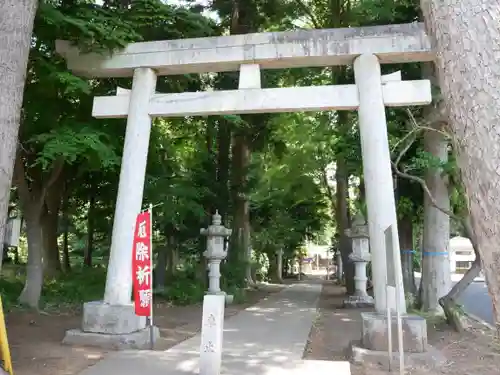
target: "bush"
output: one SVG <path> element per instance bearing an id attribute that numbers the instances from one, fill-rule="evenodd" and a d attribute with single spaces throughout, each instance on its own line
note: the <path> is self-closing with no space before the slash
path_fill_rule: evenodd
<path id="1" fill-rule="evenodd" d="M 187 305 L 201 302 L 205 293 L 205 284 L 196 276 L 196 270 L 193 266 L 184 270 L 176 272 L 174 277 L 166 283 L 165 288 L 159 291 L 155 291 L 155 296 L 159 297 L 178 305 Z"/>
<path id="2" fill-rule="evenodd" d="M 80 307 L 84 302 L 102 299 L 104 292 L 106 271 L 103 267 L 97 268 L 88 268 L 73 270 L 67 274 L 62 274 L 56 278 L 45 281 L 43 286 L 40 307 L 43 309 L 59 308 L 65 305 L 69 307 Z M 18 298 L 24 286 L 24 276 L 19 272 L 5 272 L 4 277 L 0 281 L 0 290 L 4 307 L 7 312 L 18 305 Z"/>
<path id="3" fill-rule="evenodd" d="M 59 277 L 46 281 L 42 293 L 42 306 L 48 307 L 66 305 L 80 305 L 85 302 L 99 300 L 103 298 L 106 279 L 106 269 L 102 267 L 75 269 L 67 274 L 61 274 Z"/>

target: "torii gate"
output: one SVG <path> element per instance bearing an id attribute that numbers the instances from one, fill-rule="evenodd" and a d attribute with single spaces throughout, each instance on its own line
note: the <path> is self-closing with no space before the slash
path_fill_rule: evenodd
<path id="1" fill-rule="evenodd" d="M 67 41 L 57 41 L 57 51 L 67 59 L 68 68 L 76 74 L 89 77 L 133 77 L 132 91 L 119 89 L 116 96 L 98 97 L 94 99 L 93 116 L 100 118 L 128 117 L 112 236 L 112 241 L 104 301 L 84 304 L 83 332 L 129 334 L 145 328 L 145 322 L 135 316 L 130 300 L 132 284 L 131 271 L 132 240 L 135 217 L 141 208 L 152 117 L 158 117 L 331 110 L 358 110 L 369 227 L 376 312 L 384 313 L 386 306 L 385 280 L 387 275 L 385 229 L 392 224 L 394 258 L 400 263 L 398 232 L 385 110 L 385 106 L 392 107 L 429 104 L 431 100 L 431 88 L 429 80 L 403 81 L 397 73 L 382 78 L 380 64 L 432 61 L 434 56 L 422 23 L 385 26 L 265 33 L 138 43 L 133 43 L 111 55 L 82 54 Z M 354 63 L 355 84 L 347 85 L 261 89 L 260 70 L 302 67 L 346 65 Z M 239 71 L 239 90 L 157 94 L 155 90 L 157 76 L 227 71 Z M 396 282 L 402 285 L 401 267 L 394 269 Z M 401 311 L 406 312 L 404 292 L 399 297 Z M 395 308 L 394 296 L 389 298 L 389 303 Z"/>

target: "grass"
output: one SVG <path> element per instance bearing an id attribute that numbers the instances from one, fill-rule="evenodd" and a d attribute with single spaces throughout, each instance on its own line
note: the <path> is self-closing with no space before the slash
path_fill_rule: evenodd
<path id="1" fill-rule="evenodd" d="M 443 315 L 438 315 L 420 310 L 411 308 L 407 310 L 409 314 L 412 314 L 417 315 L 423 317 L 429 323 L 434 325 L 438 325 L 442 324 L 446 322 L 446 317 Z"/>

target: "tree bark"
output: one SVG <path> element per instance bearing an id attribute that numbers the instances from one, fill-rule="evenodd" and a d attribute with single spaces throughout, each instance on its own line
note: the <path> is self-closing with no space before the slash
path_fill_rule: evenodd
<path id="1" fill-rule="evenodd" d="M 423 310 L 431 313 L 442 314 L 442 309 L 439 303 L 439 299 L 448 293 L 451 288 L 451 280 L 449 254 L 448 254 L 450 234 L 450 217 L 441 210 L 450 211 L 450 203 L 447 178 L 444 174 L 442 168 L 429 168 L 426 174 L 426 183 L 430 192 L 439 208 L 436 207 L 427 194 L 424 197 L 424 217 L 422 263 L 422 282 L 421 305 Z M 427 131 L 424 135 L 424 150 L 444 163 L 448 161 L 448 142 L 442 134 L 434 131 Z"/>
<path id="2" fill-rule="evenodd" d="M 14 180 L 18 190 L 19 198 L 25 219 L 28 244 L 28 262 L 25 286 L 19 298 L 20 302 L 28 305 L 37 309 L 43 284 L 43 268 L 44 240 L 42 228 L 42 216 L 45 205 L 45 201 L 48 191 L 60 175 L 64 164 L 64 159 L 59 159 L 54 162 L 50 173 L 47 177 L 47 181 L 32 181 L 32 184 L 28 183 L 27 174 L 24 164 L 26 163 L 24 151 L 19 149 L 15 160 L 14 176 Z M 44 180 L 42 175 L 39 179 Z"/>
<path id="3" fill-rule="evenodd" d="M 217 137 L 217 176 L 218 204 L 217 209 L 218 209 L 224 223 L 227 223 L 228 213 L 229 209 L 228 205 L 230 200 L 229 185 L 230 156 L 231 134 L 231 130 L 229 124 L 226 120 L 222 119 L 218 122 Z"/>
<path id="4" fill-rule="evenodd" d="M 251 257 L 250 234 L 249 205 L 249 201 L 247 195 L 247 177 L 250 160 L 250 152 L 245 135 L 235 135 L 233 142 L 232 153 L 232 158 L 233 164 L 232 168 L 233 176 L 233 199 L 234 205 L 233 248 L 229 250 L 234 252 L 235 258 L 245 263 L 245 278 L 247 284 L 253 284 L 251 272 Z"/>
<path id="5" fill-rule="evenodd" d="M 33 308 L 38 308 L 40 298 L 43 284 L 43 236 L 39 210 L 30 210 L 25 210 L 26 228 L 28 244 L 28 258 L 25 284 L 19 298 L 19 302 Z"/>
<path id="6" fill-rule="evenodd" d="M 88 229 L 87 238 L 87 245 L 85 250 L 84 259 L 84 265 L 87 267 L 92 267 L 92 258 L 94 243 L 94 236 L 95 228 L 94 224 L 95 216 L 95 195 L 93 190 L 91 193 L 89 200 L 89 206 L 87 214 L 87 231 Z"/>
<path id="7" fill-rule="evenodd" d="M 350 239 L 346 236 L 345 231 L 349 226 L 349 211 L 348 202 L 349 198 L 348 193 L 348 182 L 347 169 L 344 161 L 341 155 L 337 155 L 336 173 L 335 177 L 336 181 L 336 210 L 337 232 L 339 248 L 342 257 L 343 269 L 346 284 L 347 294 L 351 295 L 355 293 L 354 280 L 354 264 L 349 260 L 349 256 L 352 252 L 352 245 Z"/>
<path id="8" fill-rule="evenodd" d="M 62 203 L 62 210 L 63 232 L 63 268 L 65 272 L 69 272 L 71 269 L 71 264 L 69 254 L 69 236 L 70 216 L 68 210 L 69 210 L 68 203 L 69 199 L 68 192 L 68 186 L 66 183 Z"/>
<path id="9" fill-rule="evenodd" d="M 44 258 L 44 266 L 47 276 L 54 276 L 62 270 L 60 255 L 60 251 L 58 243 L 59 231 L 59 214 L 61 207 L 64 183 L 60 182 L 62 174 L 58 177 L 59 183 L 55 182 L 50 187 L 46 189 L 45 200 L 45 212 L 43 213 L 42 228 L 42 233 L 44 237 L 44 251 L 45 249 Z"/>
<path id="10" fill-rule="evenodd" d="M 498 42 L 500 38 L 499 17 L 500 1 L 460 0 L 420 0 L 428 32 L 432 38 L 437 54 L 436 62 L 441 90 L 449 113 L 451 129 L 456 143 L 457 161 L 462 173 L 463 182 L 468 196 L 473 228 L 476 236 L 490 295 L 492 299 L 497 328 L 500 332 L 500 251 L 500 228 L 497 224 L 500 213 L 500 176 L 497 169 L 500 164 L 500 134 L 498 130 L 500 115 L 500 68 L 498 64 Z"/>
<path id="11" fill-rule="evenodd" d="M 2 0 L 0 4 L 0 126 L 0 138 L 1 142 L 0 153 L 0 244 L 3 244 L 5 223 L 6 224 L 14 165 L 16 155 L 17 143 L 27 66 L 34 20 L 38 4 L 38 0 Z"/>
<path id="12" fill-rule="evenodd" d="M 42 220 L 41 224 L 44 243 L 43 247 L 44 251 L 43 255 L 44 261 L 44 274 L 48 277 L 55 277 L 62 269 L 60 258 L 60 255 L 58 243 L 58 212 L 51 212 L 47 211 L 42 214 Z"/>
<path id="13" fill-rule="evenodd" d="M 231 240 L 233 247 L 230 251 L 238 252 L 237 258 L 245 262 L 245 283 L 249 285 L 253 284 L 252 273 L 250 235 L 250 211 L 247 187 L 248 170 L 250 163 L 250 143 L 249 130 L 240 128 L 233 132 L 233 145 L 231 149 L 232 163 L 232 172 L 233 176 L 232 181 L 234 222 L 233 229 L 233 234 Z M 257 31 L 255 19 L 257 10 L 254 2 L 247 0 L 232 0 L 232 9 L 230 31 L 230 35 L 245 34 Z M 252 117 L 247 115 L 246 120 L 251 124 Z"/>

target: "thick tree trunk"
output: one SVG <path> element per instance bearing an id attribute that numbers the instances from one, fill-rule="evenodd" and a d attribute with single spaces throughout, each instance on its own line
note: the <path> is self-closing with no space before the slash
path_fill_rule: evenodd
<path id="1" fill-rule="evenodd" d="M 251 258 L 250 235 L 249 208 L 249 203 L 247 195 L 247 176 L 250 159 L 250 153 L 247 142 L 244 135 L 236 135 L 233 140 L 232 155 L 232 170 L 233 174 L 232 185 L 234 208 L 232 248 L 230 250 L 233 254 L 232 260 L 238 262 L 245 262 L 245 277 L 247 285 L 253 283 L 251 272 Z"/>
<path id="2" fill-rule="evenodd" d="M 278 276 L 278 257 L 276 253 L 270 248 L 271 249 L 267 249 L 266 253 L 268 257 L 269 263 L 269 267 L 267 272 L 268 278 L 271 282 L 278 283 L 280 282 L 280 278 Z"/>
<path id="3" fill-rule="evenodd" d="M 464 327 L 463 322 L 463 314 L 461 310 L 457 305 L 457 301 L 463 293 L 479 274 L 481 270 L 481 256 L 478 250 L 476 237 L 471 225 L 470 217 L 466 217 L 462 222 L 463 229 L 467 238 L 469 238 L 472 244 L 476 258 L 471 267 L 464 275 L 460 281 L 453 286 L 446 296 L 439 299 L 439 303 L 443 309 L 448 322 L 450 324 L 459 332 L 463 331 Z"/>
<path id="4" fill-rule="evenodd" d="M 450 234 L 450 219 L 448 215 L 434 206 L 427 193 L 424 197 L 424 218 L 422 264 L 422 282 L 421 305 L 424 311 L 435 313 L 443 313 L 442 309 L 439 303 L 439 299 L 448 293 L 451 288 L 450 262 L 448 253 Z M 450 204 L 447 179 L 441 168 L 429 168 L 426 174 L 426 183 L 437 205 L 443 210 L 450 211 Z M 434 131 L 427 131 L 424 136 L 424 150 L 444 163 L 448 161 L 448 142 L 442 134 Z"/>
<path id="5" fill-rule="evenodd" d="M 222 119 L 218 122 L 217 139 L 217 187 L 218 193 L 217 208 L 222 217 L 223 223 L 227 223 L 228 212 L 229 208 L 228 206 L 230 201 L 229 184 L 230 156 L 231 132 L 229 124 L 226 120 Z"/>
<path id="6" fill-rule="evenodd" d="M 20 296 L 20 302 L 27 304 L 32 307 L 37 307 L 39 302 L 40 297 L 43 284 L 43 271 L 44 241 L 42 216 L 46 207 L 46 201 L 47 193 L 59 176 L 64 165 L 63 159 L 59 159 L 53 163 L 51 172 L 42 187 L 38 185 L 33 181 L 30 185 L 25 167 L 25 163 L 29 163 L 25 159 L 24 150 L 19 150 L 16 157 L 14 173 L 15 181 L 18 191 L 20 203 L 23 211 L 26 224 L 27 239 L 28 245 L 28 262 L 25 286 Z"/>
<path id="7" fill-rule="evenodd" d="M 38 308 L 40 298 L 43 284 L 43 240 L 42 227 L 40 217 L 40 212 L 37 210 L 32 211 L 26 210 L 25 214 L 28 245 L 28 259 L 26 277 L 24 288 L 19 298 L 20 303 L 24 304 L 33 308 Z"/>
<path id="8" fill-rule="evenodd" d="M 39 0 L 2 0 L 0 4 L 0 136 L 1 143 L 0 152 L 0 244 L 3 244 L 4 234 L 4 228 L 6 223 L 10 196 L 10 192 L 17 146 L 24 87 L 34 19 Z"/>
<path id="9" fill-rule="evenodd" d="M 44 239 L 44 261 L 45 275 L 53 277 L 62 270 L 58 241 L 59 233 L 59 213 L 61 207 L 64 183 L 60 182 L 62 174 L 58 178 L 59 182 L 53 184 L 50 188 L 46 189 L 45 202 L 45 208 L 46 210 L 43 215 L 42 228 Z"/>
<path id="10" fill-rule="evenodd" d="M 58 243 L 58 212 L 45 212 L 42 216 L 42 232 L 44 240 L 44 252 L 43 256 L 44 260 L 44 274 L 48 277 L 55 277 L 62 269 L 60 258 L 60 255 Z"/>
<path id="11" fill-rule="evenodd" d="M 416 289 L 413 265 L 413 217 L 409 215 L 406 215 L 398 219 L 398 229 L 401 254 L 401 260 L 404 289 L 407 294 L 416 295 Z"/>
<path id="12" fill-rule="evenodd" d="M 499 18 L 500 1 L 460 0 L 421 0 L 422 9 L 429 33 L 433 38 L 437 55 L 436 60 L 441 89 L 448 111 L 463 180 L 467 193 L 473 226 L 477 241 L 490 294 L 492 298 L 497 327 L 500 331 L 500 241 L 500 228 L 497 224 L 500 213 L 500 176 L 497 169 L 500 164 L 500 134 L 498 130 L 500 115 L 500 70 L 498 62 L 498 42 L 500 38 Z"/>
<path id="13" fill-rule="evenodd" d="M 349 295 L 354 294 L 355 290 L 354 285 L 354 264 L 349 260 L 349 256 L 352 252 L 352 245 L 350 239 L 345 234 L 345 230 L 349 228 L 348 183 L 347 169 L 344 161 L 341 155 L 337 156 L 336 175 L 336 217 L 337 225 L 338 245 L 342 257 L 343 269 L 347 292 Z"/>

